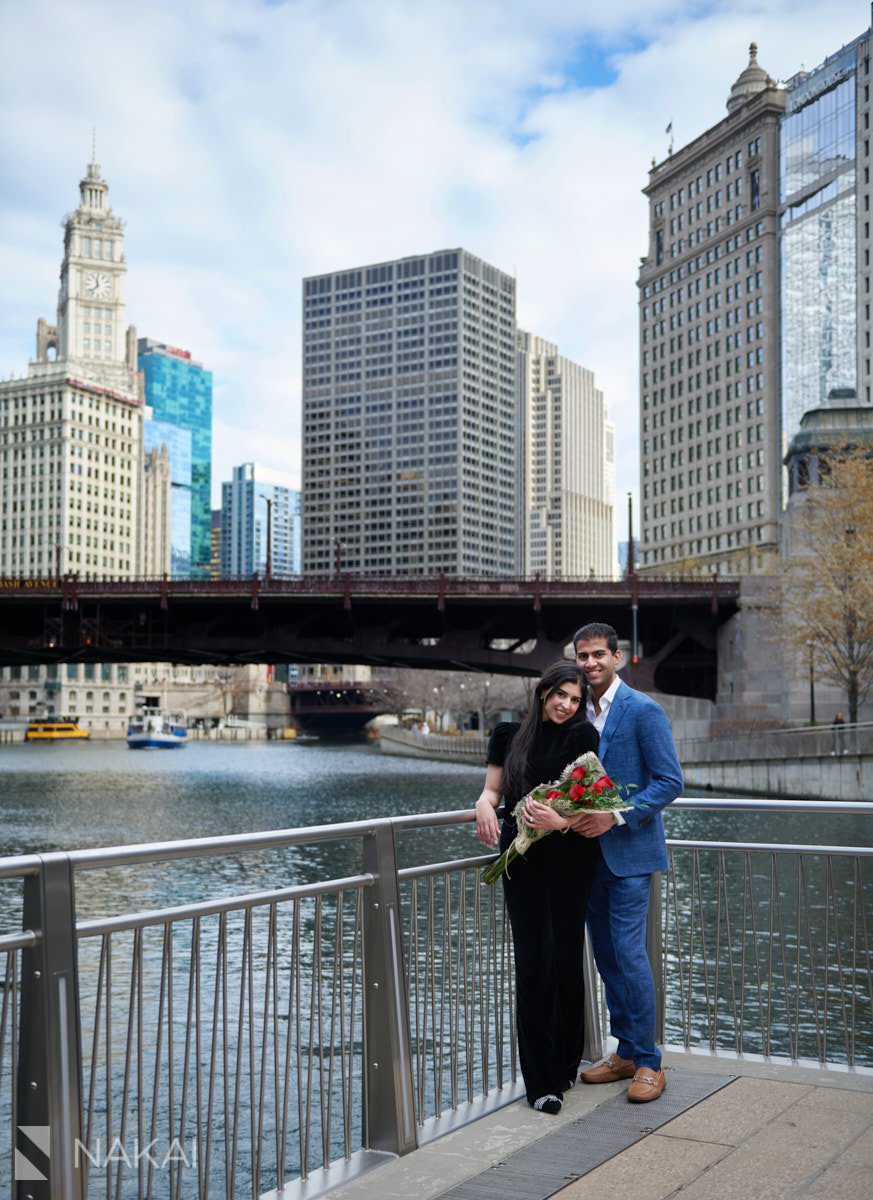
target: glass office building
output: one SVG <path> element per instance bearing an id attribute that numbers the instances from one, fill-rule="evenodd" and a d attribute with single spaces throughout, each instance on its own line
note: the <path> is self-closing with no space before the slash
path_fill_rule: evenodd
<path id="1" fill-rule="evenodd" d="M 171 493 L 170 503 L 171 539 L 171 574 L 173 578 L 187 578 L 191 576 L 192 517 L 192 432 L 180 426 L 147 418 L 144 423 L 144 448 L 147 453 L 166 445 L 170 463 Z"/>
<path id="2" fill-rule="evenodd" d="M 221 536 L 221 575 L 228 578 L 249 576 L 256 572 L 263 578 L 267 573 L 267 550 L 269 537 L 271 577 L 287 578 L 301 574 L 301 518 L 300 491 L 293 487 L 290 476 L 249 463 L 233 468 L 232 481 L 222 483 Z"/>
<path id="3" fill-rule="evenodd" d="M 190 433 L 190 534 L 189 573 L 196 578 L 210 578 L 211 512 L 212 394 L 212 373 L 192 359 L 189 352 L 143 337 L 138 343 L 138 366 L 144 377 L 145 402 L 153 411 L 154 421 L 165 426 L 173 426 Z M 175 553 L 175 519 L 174 515 L 174 557 Z M 176 498 L 175 480 L 172 498 Z M 170 446 L 171 464 L 174 453 Z"/>
<path id="4" fill-rule="evenodd" d="M 782 367 L 782 442 L 786 445 L 799 430 L 803 414 L 824 405 L 834 391 L 857 391 L 858 283 L 856 136 L 856 87 L 857 47 L 854 42 L 810 73 L 798 75 L 789 81 L 780 140 Z"/>

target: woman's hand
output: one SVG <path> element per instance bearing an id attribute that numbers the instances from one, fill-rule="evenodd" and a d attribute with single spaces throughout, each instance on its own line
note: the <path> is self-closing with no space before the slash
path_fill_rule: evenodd
<path id="1" fill-rule="evenodd" d="M 499 824 L 494 806 L 490 800 L 485 797 L 480 797 L 475 806 L 476 820 L 476 831 L 479 841 L 484 845 L 490 848 L 494 847 L 499 839 Z"/>
<path id="2" fill-rule="evenodd" d="M 528 798 L 523 805 L 522 813 L 525 821 L 531 828 L 561 831 L 569 829 L 569 822 L 549 806 Z"/>

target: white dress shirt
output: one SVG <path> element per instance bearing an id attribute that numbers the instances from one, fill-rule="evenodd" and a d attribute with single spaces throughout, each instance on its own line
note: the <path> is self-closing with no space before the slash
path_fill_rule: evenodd
<path id="1" fill-rule="evenodd" d="M 589 694 L 586 704 L 586 713 L 588 721 L 594 726 L 598 734 L 602 734 L 603 729 L 613 701 L 621 682 L 620 678 L 618 674 L 599 700 L 599 713 L 596 713 L 594 703 Z M 626 823 L 621 813 L 615 812 L 613 817 L 616 824 L 622 825 Z"/>
<path id="2" fill-rule="evenodd" d="M 586 713 L 588 721 L 594 726 L 598 733 L 601 735 L 614 698 L 621 683 L 621 678 L 617 675 L 599 700 L 599 713 L 596 713 L 593 699 L 589 696 L 586 702 Z"/>

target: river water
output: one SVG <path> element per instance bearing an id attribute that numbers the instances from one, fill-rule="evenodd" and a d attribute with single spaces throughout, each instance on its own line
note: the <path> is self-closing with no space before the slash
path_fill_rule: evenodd
<path id="1" fill-rule="evenodd" d="M 399 814 L 455 810 L 472 807 L 483 781 L 482 768 L 385 755 L 373 744 L 307 742 L 195 743 L 171 752 L 131 752 L 123 742 L 44 744 L 0 747 L 0 853 L 7 855 L 281 829 Z M 719 814 L 666 810 L 668 837 L 867 846 L 873 844 L 873 822 L 868 818 L 836 815 L 828 819 L 810 814 Z M 267 886 L 271 880 L 269 864 L 260 869 L 250 854 L 242 871 L 239 856 L 224 865 L 212 859 L 191 860 L 182 871 L 170 865 L 160 868 L 164 878 L 172 877 L 174 903 L 215 894 L 225 873 L 231 886 Z M 460 826 L 429 834 L 403 835 L 398 852 L 404 864 L 480 853 L 472 826 Z M 294 850 L 286 867 L 299 881 L 349 873 L 348 849 L 334 842 Z M 99 888 L 89 887 L 90 872 L 79 882 L 79 915 L 99 916 Z M 135 877 L 154 874 L 139 867 L 125 872 L 129 887 L 154 900 L 154 879 L 135 884 Z"/>
<path id="2" fill-rule="evenodd" d="M 373 817 L 471 808 L 483 782 L 482 768 L 383 755 L 372 744 L 282 743 L 194 743 L 171 753 L 131 753 L 123 742 L 0 747 L 0 853 L 5 855 L 292 828 Z M 743 1049 L 816 1055 L 826 1009 L 833 1039 L 849 1006 L 855 1016 L 858 1061 L 869 1059 L 873 1037 L 865 947 L 858 944 L 858 911 L 871 910 L 870 871 L 858 876 L 852 859 L 834 859 L 832 872 L 817 865 L 798 873 L 795 859 L 774 879 L 770 855 L 734 856 L 730 864 L 707 851 L 697 856 L 677 851 L 676 888 L 667 895 L 665 952 L 668 963 L 667 1040 L 705 1044 L 713 1034 L 713 997 L 720 996 L 718 1045 L 731 1049 L 730 1014 L 744 1004 L 742 1025 L 753 1027 Z M 78 873 L 76 881 L 77 917 L 82 920 L 351 875 L 361 870 L 360 843 L 328 842 L 307 846 Z M 860 846 L 873 846 L 873 822 L 869 818 L 807 814 L 732 814 L 666 810 L 668 838 Z M 398 851 L 402 865 L 462 858 L 481 853 L 471 825 L 401 834 Z M 20 927 L 20 884 L 0 882 L 0 933 L 13 933 Z M 88 1035 L 86 1009 L 96 1004 L 97 944 L 81 950 L 90 981 L 83 984 L 83 1032 Z M 855 974 L 833 974 L 820 949 L 835 932 L 843 964 L 861 964 Z M 147 1008 L 161 988 L 159 957 L 142 969 Z M 774 943 L 767 929 L 778 927 L 781 960 L 758 961 Z M 738 996 L 734 982 L 740 954 L 745 956 L 745 981 Z M 765 1005 L 777 1037 L 768 1048 L 763 1017 Z M 784 1020 L 775 1012 L 786 995 Z M 332 1134 L 330 1157 L 341 1149 Z M 838 1044 L 834 1059 L 847 1057 Z M 118 1081 L 110 1087 L 117 1104 Z"/>

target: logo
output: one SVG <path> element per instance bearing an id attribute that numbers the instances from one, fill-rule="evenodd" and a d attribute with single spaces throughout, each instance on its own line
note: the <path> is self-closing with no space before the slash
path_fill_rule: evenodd
<path id="1" fill-rule="evenodd" d="M 158 1138 L 141 1145 L 137 1137 L 129 1144 L 116 1137 L 106 1142 L 100 1136 L 89 1146 L 74 1138 L 74 1168 L 78 1173 L 85 1161 L 101 1170 L 116 1165 L 120 1173 L 123 1167 L 138 1171 L 143 1163 L 157 1170 L 171 1169 L 176 1164 L 190 1168 L 196 1167 L 198 1160 L 196 1139 L 187 1143 L 179 1138 L 174 1138 L 164 1145 Z M 24 1182 L 49 1181 L 50 1163 L 51 1126 L 18 1125 L 19 1141 L 25 1146 L 23 1151 L 16 1147 L 14 1153 L 14 1180 Z"/>
<path id="2" fill-rule="evenodd" d="M 14 1154 L 14 1180 L 19 1181 L 46 1181 L 48 1177 L 37 1163 L 43 1163 L 47 1169 L 50 1152 L 50 1125 L 19 1125 L 18 1130 L 20 1135 L 30 1143 L 33 1148 L 27 1147 L 28 1154 L 36 1157 L 36 1162 L 31 1158 L 27 1157 L 16 1147 Z"/>

